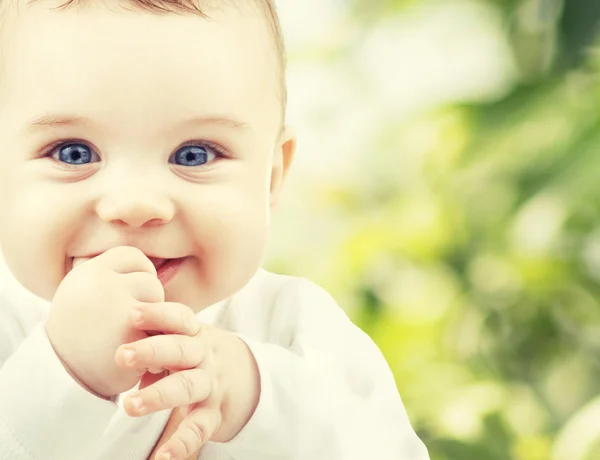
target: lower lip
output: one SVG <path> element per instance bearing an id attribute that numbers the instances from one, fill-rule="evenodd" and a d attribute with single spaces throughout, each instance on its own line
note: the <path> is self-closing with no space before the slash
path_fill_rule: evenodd
<path id="1" fill-rule="evenodd" d="M 179 258 L 170 260 L 161 266 L 157 270 L 157 276 L 162 285 L 164 286 L 178 273 L 179 269 L 185 260 L 185 258 Z"/>

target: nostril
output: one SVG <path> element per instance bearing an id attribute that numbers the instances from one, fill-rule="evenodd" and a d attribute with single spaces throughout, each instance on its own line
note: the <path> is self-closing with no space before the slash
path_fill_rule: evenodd
<path id="1" fill-rule="evenodd" d="M 97 203 L 96 210 L 97 215 L 105 222 L 120 226 L 125 226 L 138 229 L 146 226 L 150 227 L 163 225 L 169 222 L 173 218 L 175 211 L 174 204 L 164 196 L 159 194 L 143 193 L 143 188 L 129 189 L 125 190 L 112 190 L 110 194 L 105 196 Z"/>
<path id="2" fill-rule="evenodd" d="M 168 218 L 149 216 L 138 213 L 125 216 L 122 212 L 119 216 L 103 215 L 99 214 L 101 219 L 106 222 L 121 227 L 127 227 L 137 229 L 145 227 L 158 227 L 166 224 L 172 219 Z"/>

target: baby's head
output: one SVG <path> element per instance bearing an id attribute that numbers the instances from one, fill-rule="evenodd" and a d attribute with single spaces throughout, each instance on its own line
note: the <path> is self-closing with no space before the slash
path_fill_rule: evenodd
<path id="1" fill-rule="evenodd" d="M 75 260 L 94 256 L 116 246 L 134 246 L 159 259 L 184 259 L 175 275 L 165 286 L 167 300 L 185 303 L 196 310 L 229 296 L 244 285 L 259 266 L 266 241 L 270 210 L 277 201 L 282 183 L 293 154 L 294 138 L 284 125 L 285 95 L 283 46 L 272 0 L 216 1 L 125 0 L 117 2 L 82 0 L 68 3 L 50 1 L 2 0 L 2 31 L 0 35 L 0 248 L 13 274 L 29 291 L 49 300 Z"/>

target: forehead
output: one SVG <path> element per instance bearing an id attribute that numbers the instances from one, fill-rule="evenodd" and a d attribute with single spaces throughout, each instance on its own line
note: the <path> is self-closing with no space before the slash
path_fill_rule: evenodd
<path id="1" fill-rule="evenodd" d="M 271 124 L 279 120 L 274 53 L 265 23 L 257 9 L 243 7 L 214 9 L 207 18 L 194 14 L 159 14 L 103 6 L 104 2 L 89 2 L 64 9 L 53 9 L 53 1 L 20 4 L 13 17 L 8 17 L 3 37 L 3 53 L 0 87 L 2 106 L 18 107 L 20 113 L 64 112 L 79 115 L 114 114 L 115 104 L 120 106 L 119 114 L 126 120 L 128 115 L 139 118 L 140 108 L 147 117 L 172 113 L 198 115 L 230 112 L 250 124 Z"/>

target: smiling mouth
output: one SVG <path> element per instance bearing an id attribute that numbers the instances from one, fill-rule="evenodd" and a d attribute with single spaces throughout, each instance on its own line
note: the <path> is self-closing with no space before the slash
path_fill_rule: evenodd
<path id="1" fill-rule="evenodd" d="M 174 259 L 167 259 L 159 258 L 149 257 L 149 259 L 153 264 L 155 266 L 156 270 L 158 270 L 167 263 L 172 260 L 176 260 Z"/>
<path id="2" fill-rule="evenodd" d="M 163 258 L 153 257 L 147 256 L 154 266 L 157 271 L 162 267 L 170 262 L 179 260 L 185 258 Z M 92 259 L 96 256 L 88 256 L 86 257 L 77 257 L 73 258 L 73 267 Z"/>
<path id="3" fill-rule="evenodd" d="M 178 272 L 180 268 L 186 259 L 186 257 L 181 258 L 173 259 L 161 259 L 149 258 L 155 266 L 157 272 L 157 276 L 161 283 L 165 286 Z"/>
<path id="4" fill-rule="evenodd" d="M 164 286 L 174 277 L 176 276 L 187 257 L 175 258 L 171 259 L 152 257 L 147 256 L 154 266 L 156 270 L 157 277 Z M 73 257 L 72 268 L 93 258 L 94 257 Z"/>

